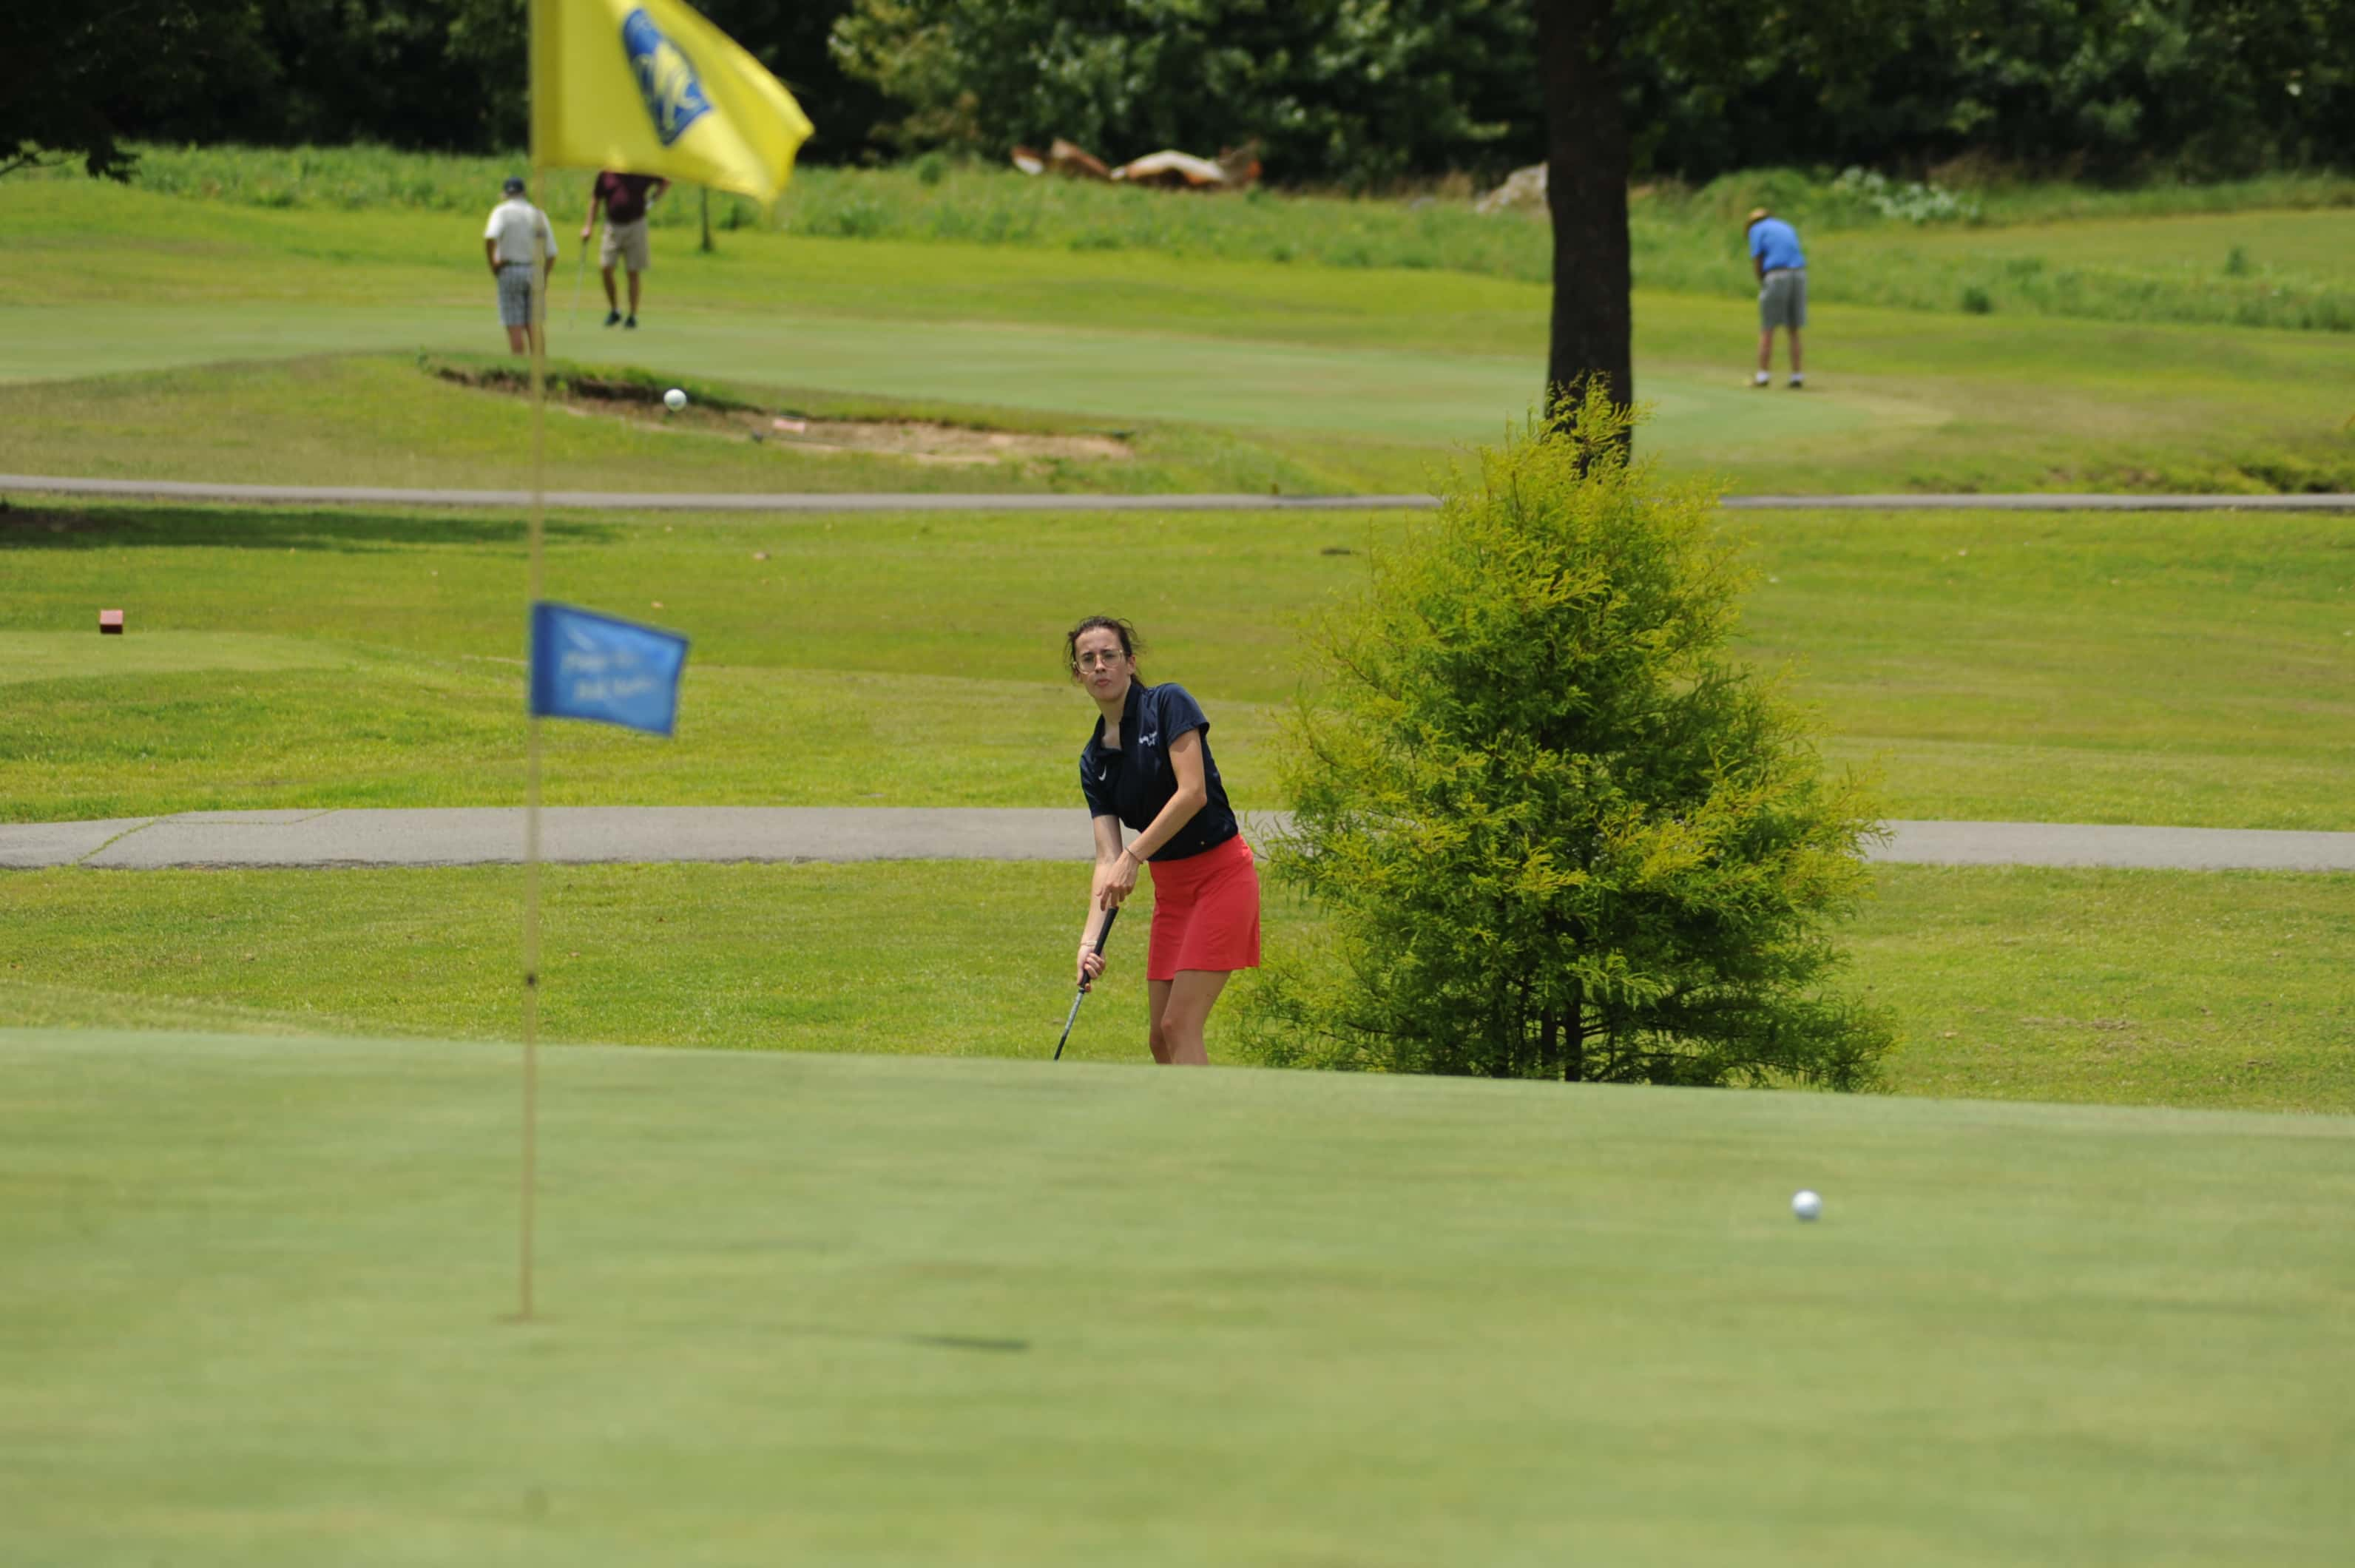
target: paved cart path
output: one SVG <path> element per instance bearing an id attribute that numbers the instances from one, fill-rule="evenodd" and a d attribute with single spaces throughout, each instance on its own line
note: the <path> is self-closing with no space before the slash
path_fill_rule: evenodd
<path id="1" fill-rule="evenodd" d="M 1085 860 L 1092 854 L 1086 819 L 1074 808 L 557 807 L 544 813 L 543 858 L 552 863 L 647 862 L 849 861 L 896 859 Z M 416 867 L 517 863 L 523 854 L 523 813 L 516 808 L 230 811 L 72 823 L 0 825 L 0 869 L 87 866 L 100 869 Z M 1896 821 L 1870 858 L 1890 863 L 2355 872 L 2355 832 L 2311 832 L 2026 823 Z M 1281 813 L 1253 818 L 1252 836 L 1262 839 L 1284 826 Z"/>
<path id="2" fill-rule="evenodd" d="M 553 507 L 613 510 L 734 511 L 771 513 L 1062 511 L 1206 512 L 1277 510 L 1388 510 L 1432 508 L 1436 497 L 1420 494 L 1302 496 L 1237 494 L 1078 495 L 936 493 L 643 493 L 549 491 L 544 501 Z M 2355 494 L 2290 495 L 1886 494 L 1808 496 L 1729 496 L 1722 502 L 1729 509 L 2205 511 L 2232 510 L 2355 512 Z M 437 506 L 502 508 L 528 506 L 528 491 L 255 485 L 0 475 L 0 492 L 56 494 L 80 496 L 319 506 Z"/>

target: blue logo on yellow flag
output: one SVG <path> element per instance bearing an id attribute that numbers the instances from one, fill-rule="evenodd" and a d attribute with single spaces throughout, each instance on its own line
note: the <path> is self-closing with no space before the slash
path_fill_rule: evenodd
<path id="1" fill-rule="evenodd" d="M 712 109 L 691 60 L 664 34 L 645 9 L 635 9 L 622 23 L 622 39 L 647 111 L 663 144 L 668 146 Z"/>
<path id="2" fill-rule="evenodd" d="M 570 718 L 613 723 L 668 736 L 675 728 L 678 683 L 689 644 L 684 636 L 556 603 L 539 602 L 532 606 L 529 711 L 535 716 Z"/>

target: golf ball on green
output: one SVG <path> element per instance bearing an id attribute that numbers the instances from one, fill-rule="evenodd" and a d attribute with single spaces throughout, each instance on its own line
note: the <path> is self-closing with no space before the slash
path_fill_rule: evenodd
<path id="1" fill-rule="evenodd" d="M 685 408 L 688 400 L 684 390 L 674 387 L 664 394 L 663 401 L 669 410 L 677 411 Z"/>
<path id="2" fill-rule="evenodd" d="M 1803 1189 L 1796 1193 L 1792 1200 L 1792 1210 L 1796 1217 L 1804 1221 L 1811 1221 L 1819 1218 L 1822 1209 L 1822 1200 L 1817 1193 L 1810 1189 Z"/>

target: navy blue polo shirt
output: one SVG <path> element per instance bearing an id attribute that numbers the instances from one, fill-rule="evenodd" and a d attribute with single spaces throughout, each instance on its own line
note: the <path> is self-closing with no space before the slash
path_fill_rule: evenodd
<path id="1" fill-rule="evenodd" d="M 1173 682 L 1152 687 L 1133 679 L 1126 697 L 1116 749 L 1103 746 L 1103 722 L 1101 716 L 1080 758 L 1081 785 L 1092 816 L 1114 816 L 1134 832 L 1146 828 L 1177 793 L 1178 778 L 1168 758 L 1168 747 L 1186 733 L 1202 731 L 1201 753 L 1208 799 L 1203 807 L 1150 858 L 1154 861 L 1183 859 L 1217 848 L 1241 832 L 1208 743 L 1209 720 L 1188 692 Z"/>

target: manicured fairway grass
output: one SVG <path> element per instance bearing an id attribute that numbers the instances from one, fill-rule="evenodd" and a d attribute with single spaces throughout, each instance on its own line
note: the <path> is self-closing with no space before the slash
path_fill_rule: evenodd
<path id="1" fill-rule="evenodd" d="M 1857 965 L 1840 985 L 1891 1010 L 1904 1041 L 1886 1074 L 1898 1093 L 2355 1113 L 2355 878 L 1886 867 L 1862 915 L 1844 934 Z M 553 1039 L 655 1045 L 1037 1058 L 1050 1051 L 1071 996 L 1068 965 L 1086 893 L 1082 865 L 917 862 L 838 866 L 568 868 L 549 870 L 542 1018 Z M 507 1038 L 518 1031 L 520 871 L 488 868 L 412 871 L 54 871 L 0 873 L 0 922 L 19 939 L 0 963 L 0 1012 L 22 1022 Z M 1069 1051 L 1079 1059 L 1144 1061 L 1141 923 L 1116 942 L 1112 972 L 1085 1010 Z M 1308 911 L 1272 888 L 1265 918 L 1272 949 L 1297 942 Z M 1232 1061 L 1231 1018 L 1213 1023 L 1213 1060 Z"/>
<path id="2" fill-rule="evenodd" d="M 565 325 L 567 278 L 558 280 L 557 354 L 623 358 L 675 375 L 744 379 L 777 387 L 1015 407 L 1098 421 L 1225 425 L 1320 471 L 1396 486 L 1455 443 L 1489 437 L 1538 396 L 1549 294 L 1541 284 L 1458 273 L 964 244 L 814 239 L 743 231 L 710 258 L 671 246 L 658 265 L 645 330 L 633 336 Z M 1740 299 L 1646 292 L 1636 296 L 1639 392 L 1660 405 L 1649 439 L 1665 454 L 1754 490 L 2160 486 L 2242 489 L 2342 483 L 2355 468 L 2355 444 L 2312 391 L 2339 373 L 2340 334 L 2176 327 L 1842 306 L 1811 331 L 1813 389 L 1800 398 L 1745 389 L 1755 312 Z M 66 382 L 111 372 L 365 350 L 498 347 L 471 226 L 417 212 L 271 211 L 48 180 L 0 192 L 15 241 L 15 301 L 0 311 L 0 381 Z M 48 416 L 38 397 L 10 398 L 0 429 L 0 464 L 18 472 L 69 458 L 90 472 L 144 472 L 143 443 L 87 416 L 114 393 L 82 386 Z M 403 446 L 346 432 L 350 413 L 293 418 L 292 480 L 322 464 L 311 453 L 332 429 L 374 470 L 398 464 Z M 241 459 L 230 449 L 205 476 L 227 476 Z"/>
<path id="3" fill-rule="evenodd" d="M 2350 1438 L 2355 1265 L 2339 1222 L 2355 1192 L 2348 1120 L 1015 1064 L 570 1050 L 546 1059 L 538 1323 L 502 1322 L 513 1305 L 516 1056 L 481 1046 L 0 1031 L 0 1546 L 12 1562 L 91 1563 L 2336 1563 L 2355 1518 L 2339 1467 Z M 1803 1228 L 1785 1207 L 1801 1184 L 1827 1194 L 1826 1220 Z"/>
<path id="4" fill-rule="evenodd" d="M 681 628 L 694 636 L 679 734 L 672 743 L 589 727 L 552 728 L 549 797 L 559 804 L 1059 805 L 1073 801 L 1071 761 L 1092 714 L 1059 677 L 1060 634 L 1082 614 L 1113 609 L 1144 625 L 1151 678 L 1182 680 L 1211 704 L 1220 768 L 1247 808 L 1273 808 L 1270 736 L 1302 679 L 1298 621 L 1363 581 L 1367 551 L 1406 525 L 1380 516 L 659 517 L 565 515 L 550 523 L 549 593 Z M 1753 544 L 1760 577 L 1746 613 L 1745 650 L 1769 666 L 1793 662 L 1800 692 L 1820 703 L 1836 761 L 1883 766 L 1892 816 L 2355 829 L 2355 559 L 2338 520 L 2296 517 L 1787 513 L 1728 517 Z M 13 722 L 0 729 L 0 819 L 54 820 L 236 807 L 507 804 L 520 801 L 521 522 L 510 515 L 20 506 L 0 519 L 0 653 Z M 97 637 L 96 609 L 128 609 L 130 635 Z"/>

